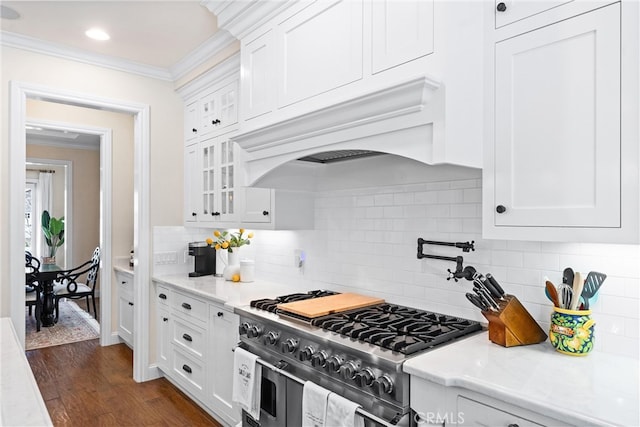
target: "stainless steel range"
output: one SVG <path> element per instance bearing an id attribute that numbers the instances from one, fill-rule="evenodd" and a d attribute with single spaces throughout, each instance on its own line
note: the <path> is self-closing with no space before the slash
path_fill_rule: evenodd
<path id="1" fill-rule="evenodd" d="M 306 381 L 311 381 L 360 404 L 363 408 L 360 412 L 367 426 L 393 425 L 406 426 L 414 424 L 409 404 L 409 376 L 402 372 L 402 364 L 407 358 L 482 329 L 479 323 L 451 316 L 385 303 L 309 319 L 297 317 L 278 309 L 278 304 L 332 295 L 336 292 L 321 290 L 253 301 L 249 307 L 235 308 L 240 317 L 240 340 L 243 348 L 260 357 L 263 367 L 261 413 L 258 422 L 243 412 L 243 426 L 301 426 L 302 385 Z"/>

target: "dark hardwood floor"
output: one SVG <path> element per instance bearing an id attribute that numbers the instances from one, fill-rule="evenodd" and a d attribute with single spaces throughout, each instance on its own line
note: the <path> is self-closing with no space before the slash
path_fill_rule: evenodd
<path id="1" fill-rule="evenodd" d="M 126 345 L 120 344 L 101 348 L 98 339 L 81 342 L 27 351 L 26 355 L 52 419 L 54 426 L 96 426 L 100 425 L 123 426 L 219 426 L 221 425 L 164 378 L 137 384 L 132 378 L 133 353 Z"/>

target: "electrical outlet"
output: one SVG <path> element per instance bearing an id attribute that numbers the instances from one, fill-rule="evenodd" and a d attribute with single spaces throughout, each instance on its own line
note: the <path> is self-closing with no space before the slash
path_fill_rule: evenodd
<path id="1" fill-rule="evenodd" d="M 294 266 L 298 268 L 302 268 L 304 265 L 306 259 L 306 255 L 304 251 L 300 249 L 295 249 L 294 252 Z"/>

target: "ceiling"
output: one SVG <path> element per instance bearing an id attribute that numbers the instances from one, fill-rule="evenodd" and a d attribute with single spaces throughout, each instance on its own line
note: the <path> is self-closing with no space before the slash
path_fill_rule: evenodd
<path id="1" fill-rule="evenodd" d="M 8 7 L 20 15 L 18 19 L 7 19 L 8 14 L 3 10 L 0 26 L 1 31 L 16 34 L 63 47 L 164 69 L 169 69 L 212 37 L 217 31 L 217 18 L 196 0 L 183 0 L 161 1 L 148 0 L 130 1 L 92 1 L 88 0 L 72 1 L 26 1 L 2 1 L 2 6 Z M 90 39 L 83 33 L 91 27 L 100 27 L 111 35 L 111 39 L 107 41 L 97 41 Z"/>

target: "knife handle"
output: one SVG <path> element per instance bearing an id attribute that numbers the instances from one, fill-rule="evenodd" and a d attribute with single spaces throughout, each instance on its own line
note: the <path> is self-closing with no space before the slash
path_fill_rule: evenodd
<path id="1" fill-rule="evenodd" d="M 471 303 L 482 311 L 486 311 L 489 309 L 485 305 L 483 301 L 476 295 L 470 293 L 466 293 L 465 295 L 466 297 Z"/>
<path id="2" fill-rule="evenodd" d="M 487 279 L 496 290 L 499 294 L 501 298 L 505 295 L 505 291 L 503 289 L 494 277 L 489 273 L 487 273 L 486 277 Z"/>
<path id="3" fill-rule="evenodd" d="M 501 295 L 497 289 L 491 282 L 491 281 L 486 278 L 482 282 L 484 286 L 495 299 L 500 299 Z"/>

